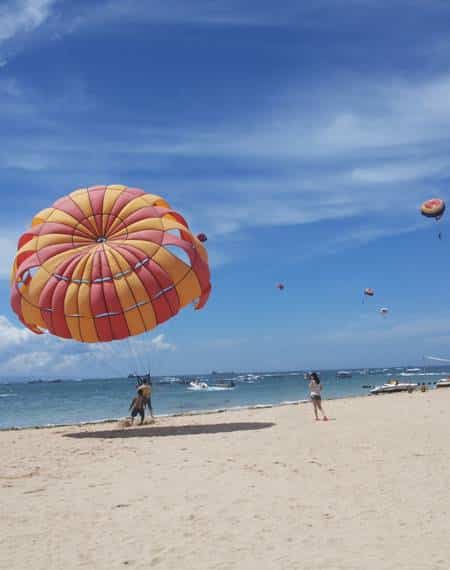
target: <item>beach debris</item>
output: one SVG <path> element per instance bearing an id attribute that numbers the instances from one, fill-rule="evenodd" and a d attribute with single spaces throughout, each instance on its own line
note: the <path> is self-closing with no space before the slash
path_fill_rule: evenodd
<path id="1" fill-rule="evenodd" d="M 118 426 L 122 428 L 130 427 L 132 424 L 132 419 L 130 418 L 124 418 L 118 422 Z"/>
<path id="2" fill-rule="evenodd" d="M 63 338 L 86 342 L 105 342 L 123 339 L 147 332 L 173 317 L 184 307 L 192 303 L 196 309 L 201 309 L 207 302 L 211 289 L 207 250 L 191 231 L 184 217 L 172 209 L 166 200 L 159 196 L 146 193 L 142 190 L 121 185 L 83 187 L 57 200 L 52 206 L 41 211 L 32 219 L 31 226 L 20 238 L 12 269 L 11 306 L 20 320 L 28 329 L 37 334 L 49 333 Z"/>
<path id="3" fill-rule="evenodd" d="M 31 471 L 24 473 L 20 474 L 16 474 L 6 475 L 0 474 L 0 479 L 3 480 L 9 480 L 24 479 L 28 478 L 33 477 L 40 474 L 40 467 L 38 466 Z"/>

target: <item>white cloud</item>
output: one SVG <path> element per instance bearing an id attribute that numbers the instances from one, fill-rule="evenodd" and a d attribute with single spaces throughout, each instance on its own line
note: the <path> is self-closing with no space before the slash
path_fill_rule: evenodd
<path id="1" fill-rule="evenodd" d="M 169 127 L 162 132 L 149 123 L 138 129 L 120 124 L 121 139 L 105 140 L 104 133 L 92 134 L 89 147 L 85 143 L 85 134 L 74 129 L 67 137 L 65 122 L 56 121 L 50 106 L 32 94 L 28 98 L 16 81 L 0 82 L 0 102 L 13 100 L 17 108 L 9 107 L 7 113 L 10 118 L 27 116 L 27 124 L 39 128 L 24 136 L 8 136 L 8 145 L 0 145 L 0 167 L 52 173 L 53 184 L 58 184 L 53 163 L 67 184 L 73 171 L 82 171 L 85 179 L 99 180 L 99 171 L 109 179 L 115 175 L 116 165 L 126 163 L 131 172 L 152 161 L 154 170 L 165 174 L 178 159 L 188 156 L 191 161 L 215 158 L 230 166 L 246 164 L 246 177 L 224 177 L 222 168 L 216 176 L 183 179 L 165 176 L 158 184 L 158 191 L 178 199 L 170 199 L 174 206 L 193 215 L 187 217 L 192 226 L 212 237 L 219 236 L 228 238 L 211 251 L 211 261 L 216 267 L 232 259 L 232 237 L 254 228 L 293 226 L 329 220 L 359 218 L 365 226 L 365 234 L 347 234 L 335 241 L 335 247 L 347 247 L 349 243 L 366 243 L 380 237 L 415 230 L 418 205 L 431 194 L 446 195 L 443 180 L 450 166 L 445 138 L 450 128 L 450 74 L 427 81 L 365 83 L 362 78 L 348 78 L 348 82 L 331 78 L 326 85 L 312 86 L 309 93 L 296 89 L 274 95 L 270 101 L 253 110 L 245 117 L 225 118 L 224 123 L 201 126 Z M 86 99 L 92 101 L 82 83 L 74 81 L 68 91 L 79 95 L 66 98 L 62 95 L 63 107 L 74 98 L 88 115 L 95 107 L 85 106 Z M 399 196 L 395 210 L 397 230 L 393 230 L 392 191 Z M 0 274 L 5 276 L 9 270 L 4 255 L 0 259 Z M 140 182 L 148 190 L 154 186 L 153 174 Z M 201 195 L 203 208 L 193 208 L 191 203 L 198 203 Z M 261 167 L 270 170 L 270 177 L 260 173 Z M 270 105 L 271 114 L 268 121 L 265 105 Z M 13 251 L 11 244 L 5 243 L 5 251 Z M 372 215 L 379 215 L 376 227 Z M 93 146 L 98 150 L 94 156 L 90 150 Z M 329 247 L 325 244 L 324 253 L 330 253 Z"/>
<path id="2" fill-rule="evenodd" d="M 19 328 L 11 324 L 9 320 L 4 316 L 0 315 L 0 351 L 4 351 L 6 349 L 23 344 L 30 340 L 33 335 L 31 332 L 24 328 Z"/>
<path id="3" fill-rule="evenodd" d="M 17 246 L 17 238 L 14 234 L 15 237 L 7 235 L 0 237 L 0 279 L 9 278 Z M 21 235 L 18 232 L 17 236 Z"/>
<path id="4" fill-rule="evenodd" d="M 22 351 L 22 352 L 6 360 L 2 367 L 2 373 L 19 374 L 35 373 L 52 361 L 52 357 L 49 353 L 41 352 L 28 352 Z"/>
<path id="5" fill-rule="evenodd" d="M 0 43 L 12 39 L 18 34 L 31 32 L 40 27 L 46 21 L 50 14 L 52 7 L 55 3 L 55 0 L 11 0 L 0 6 Z"/>
<path id="6" fill-rule="evenodd" d="M 159 334 L 150 341 L 151 348 L 156 351 L 172 351 L 176 350 L 176 349 L 175 345 L 165 341 L 165 335 L 163 334 Z"/>
<path id="7" fill-rule="evenodd" d="M 50 334 L 36 335 L 21 325 L 15 326 L 4 316 L 0 314 L 0 357 L 1 361 L 0 374 L 40 374 L 50 377 L 57 375 L 65 376 L 96 375 L 125 376 L 131 371 L 137 370 L 143 372 L 149 368 L 151 359 L 148 353 L 172 352 L 176 350 L 176 346 L 168 341 L 163 333 L 150 338 L 148 334 L 124 340 L 107 343 L 80 343 L 75 341 L 59 338 Z"/>
<path id="8" fill-rule="evenodd" d="M 439 176 L 447 176 L 450 168 L 450 160 L 441 159 L 437 160 L 424 159 L 419 161 L 413 160 L 397 161 L 382 163 L 377 167 L 355 168 L 351 173 L 352 179 L 357 183 L 380 184 L 388 183 L 388 184 L 421 180 L 431 177 Z"/>
<path id="9" fill-rule="evenodd" d="M 378 342 L 389 341 L 397 339 L 404 339 L 417 337 L 430 340 L 431 336 L 436 343 L 450 334 L 450 321 L 449 316 L 443 317 L 421 317 L 403 318 L 401 322 L 395 322 L 395 312 L 385 318 L 378 315 L 374 315 L 369 319 L 364 320 L 364 322 L 357 321 L 344 326 L 340 325 L 339 330 L 332 331 L 312 337 L 314 341 L 342 344 L 346 344 L 350 343 L 366 345 L 371 342 Z"/>

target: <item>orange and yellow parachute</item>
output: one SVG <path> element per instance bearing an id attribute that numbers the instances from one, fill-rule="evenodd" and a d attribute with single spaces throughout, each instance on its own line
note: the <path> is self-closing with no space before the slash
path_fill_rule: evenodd
<path id="1" fill-rule="evenodd" d="M 21 236 L 13 265 L 11 279 L 11 304 L 14 311 L 25 326 L 37 334 L 47 331 L 56 336 L 86 342 L 102 342 L 121 339 L 147 332 L 177 314 L 180 309 L 193 302 L 198 310 L 208 301 L 211 287 L 207 252 L 200 240 L 192 234 L 185 219 L 172 209 L 164 199 L 141 190 L 120 185 L 109 185 L 79 189 L 60 199 L 36 215 L 29 230 Z"/>

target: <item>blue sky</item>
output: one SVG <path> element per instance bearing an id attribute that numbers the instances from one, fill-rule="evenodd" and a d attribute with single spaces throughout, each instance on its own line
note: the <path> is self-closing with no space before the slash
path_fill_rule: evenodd
<path id="1" fill-rule="evenodd" d="M 423 354 L 450 356 L 449 264 L 450 228 L 445 216 L 439 225 L 444 240 L 437 240 L 437 224 L 418 215 L 419 203 L 431 196 L 450 198 L 450 6 L 444 1 L 372 0 L 256 1 L 83 1 L 21 0 L 0 4 L 0 225 L 0 375 L 41 376 L 110 374 L 138 367 L 127 343 L 94 347 L 28 334 L 9 309 L 9 273 L 17 238 L 36 212 L 75 188 L 85 185 L 123 183 L 161 194 L 187 218 L 194 231 L 207 233 L 214 291 L 207 306 L 199 313 L 187 309 L 151 334 L 135 340 L 135 349 L 149 354 L 157 373 L 207 372 L 213 369 L 249 370 L 404 365 L 421 361 Z M 370 285 L 377 295 L 363 306 L 361 291 Z M 381 305 L 391 308 L 387 319 L 376 313 Z M 280 281 L 286 284 L 283 293 L 275 288 Z"/>

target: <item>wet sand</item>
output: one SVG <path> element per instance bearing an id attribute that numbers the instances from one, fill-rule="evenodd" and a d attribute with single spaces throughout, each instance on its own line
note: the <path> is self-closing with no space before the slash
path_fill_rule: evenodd
<path id="1" fill-rule="evenodd" d="M 127 568 L 190 569 L 409 569 L 448 569 L 450 564 L 450 433 L 449 424 L 450 388 L 421 393 L 388 395 L 324 402 L 331 421 L 315 423 L 310 405 L 288 406 L 159 419 L 154 425 L 122 429 L 117 423 L 1 432 L 0 496 L 1 500 L 0 567 L 11 569 L 97 569 Z"/>

